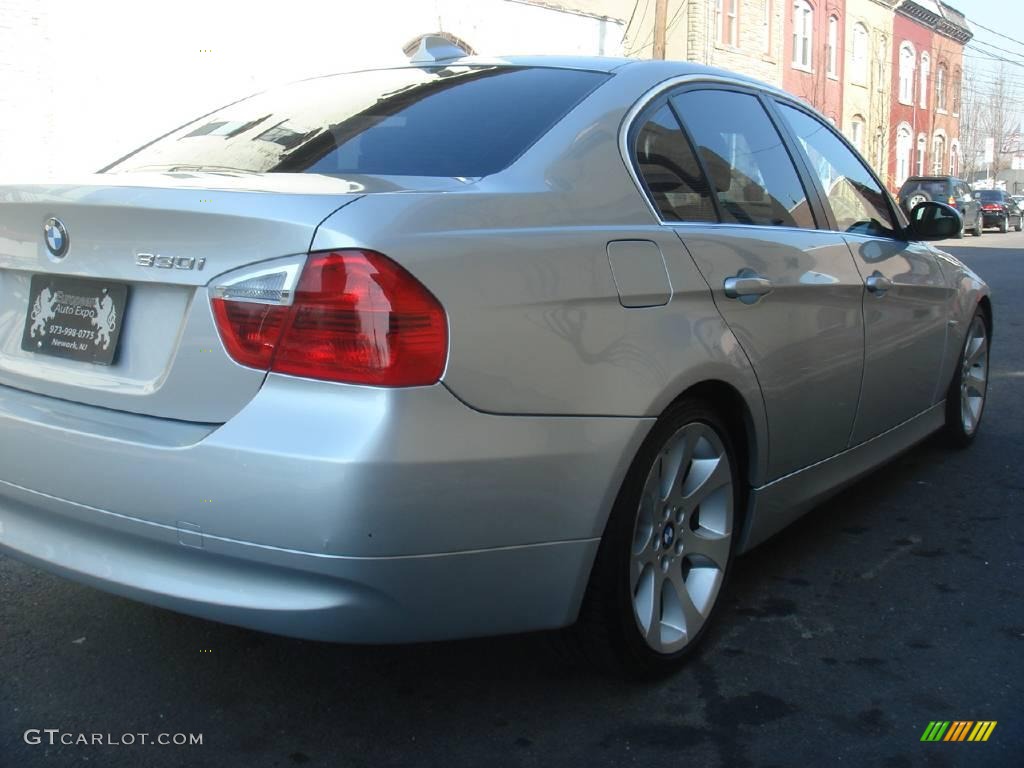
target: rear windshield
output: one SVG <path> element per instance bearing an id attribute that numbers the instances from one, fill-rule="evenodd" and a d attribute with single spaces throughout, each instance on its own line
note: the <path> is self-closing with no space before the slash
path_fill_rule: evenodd
<path id="1" fill-rule="evenodd" d="M 996 202 L 1002 202 L 1004 199 L 1004 192 L 997 190 L 980 190 L 978 194 L 979 199 L 983 201 Z"/>
<path id="2" fill-rule="evenodd" d="M 106 168 L 104 172 L 155 170 L 237 170 L 251 172 L 291 172 L 469 177 L 487 176 L 505 168 L 610 75 L 580 70 L 483 66 L 457 66 L 442 68 L 406 68 L 343 74 L 303 81 L 249 97 L 188 124 Z"/>
<path id="3" fill-rule="evenodd" d="M 948 180 L 910 180 L 905 183 L 902 192 L 904 194 L 923 190 L 933 197 L 941 196 L 945 196 L 949 194 L 950 184 Z"/>

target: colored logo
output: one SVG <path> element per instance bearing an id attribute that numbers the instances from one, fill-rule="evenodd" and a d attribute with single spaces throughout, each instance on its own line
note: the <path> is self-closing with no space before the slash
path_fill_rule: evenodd
<path id="1" fill-rule="evenodd" d="M 55 257 L 60 258 L 64 256 L 67 251 L 69 243 L 69 239 L 65 225 L 59 219 L 53 218 L 49 218 L 44 225 L 44 235 L 47 247 L 51 254 Z"/>
<path id="2" fill-rule="evenodd" d="M 998 721 L 930 721 L 920 739 L 921 742 L 954 741 L 959 742 L 968 741 L 975 742 L 988 741 Z"/>

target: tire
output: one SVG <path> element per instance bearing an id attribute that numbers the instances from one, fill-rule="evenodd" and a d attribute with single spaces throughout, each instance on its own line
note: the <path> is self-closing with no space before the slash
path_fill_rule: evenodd
<path id="1" fill-rule="evenodd" d="M 972 233 L 976 237 L 981 237 L 983 233 L 983 218 L 980 212 L 977 215 Z"/>
<path id="2" fill-rule="evenodd" d="M 610 515 L 591 574 L 578 621 L 569 631 L 572 644 L 591 662 L 604 669 L 632 677 L 649 678 L 671 672 L 696 650 L 712 621 L 731 572 L 740 520 L 740 483 L 736 453 L 726 425 L 706 401 L 689 398 L 670 407 L 657 422 L 630 467 Z"/>
<path id="3" fill-rule="evenodd" d="M 1009 216 L 1007 215 L 1003 217 L 1003 218 L 999 226 L 999 232 L 1004 234 L 1009 232 Z"/>
<path id="4" fill-rule="evenodd" d="M 979 307 L 974 314 L 968 329 L 955 372 L 946 396 L 946 421 L 944 430 L 950 444 L 957 448 L 966 448 L 973 442 L 978 432 L 986 403 L 989 373 L 989 342 L 991 331 L 984 312 Z"/>
<path id="5" fill-rule="evenodd" d="M 954 239 L 962 239 L 965 237 L 966 229 L 966 221 L 965 217 L 961 214 L 961 226 L 957 233 L 954 235 Z"/>
<path id="6" fill-rule="evenodd" d="M 1021 232 L 1024 227 L 1024 217 L 1019 217 L 1016 225 L 1014 228 L 1016 232 Z"/>

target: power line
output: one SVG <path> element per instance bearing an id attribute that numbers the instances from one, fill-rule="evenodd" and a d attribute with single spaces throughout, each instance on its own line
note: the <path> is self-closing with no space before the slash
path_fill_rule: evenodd
<path id="1" fill-rule="evenodd" d="M 967 18 L 968 22 L 973 25 L 997 36 L 1001 38 L 1004 38 L 1018 45 L 1024 46 L 1020 41 L 1012 37 L 1006 35 L 979 23 L 973 19 Z"/>

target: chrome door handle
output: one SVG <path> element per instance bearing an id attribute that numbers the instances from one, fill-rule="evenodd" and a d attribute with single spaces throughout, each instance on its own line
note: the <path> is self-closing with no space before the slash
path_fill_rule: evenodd
<path id="1" fill-rule="evenodd" d="M 893 287 L 892 281 L 879 273 L 876 272 L 865 279 L 866 289 L 872 294 L 881 295 Z"/>
<path id="2" fill-rule="evenodd" d="M 723 286 L 726 297 L 739 300 L 745 303 L 752 303 L 773 290 L 773 286 L 771 281 L 758 275 L 751 270 L 743 270 L 737 276 L 726 278 Z"/>

